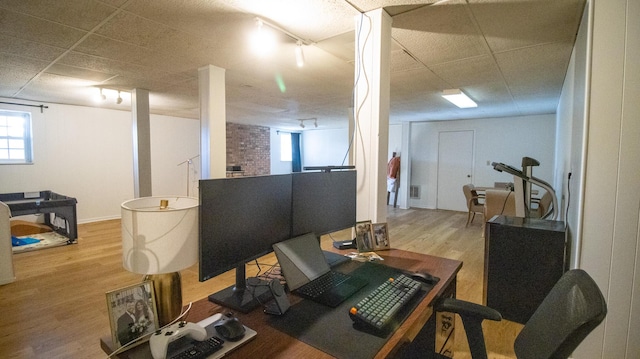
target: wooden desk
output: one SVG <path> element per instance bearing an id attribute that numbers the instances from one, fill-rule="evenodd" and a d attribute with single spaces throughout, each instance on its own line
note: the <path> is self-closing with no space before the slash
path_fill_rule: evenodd
<path id="1" fill-rule="evenodd" d="M 432 316 L 434 300 L 442 295 L 455 296 L 456 276 L 462 266 L 462 262 L 454 260 L 395 249 L 377 252 L 384 258 L 384 265 L 404 270 L 415 271 L 426 271 L 441 279 L 437 285 L 429 292 L 402 324 L 393 334 L 374 358 L 384 358 L 391 357 L 404 345 L 412 341 Z M 331 358 L 331 356 L 299 340 L 266 325 L 265 315 L 259 308 L 246 314 L 235 313 L 240 320 L 247 326 L 255 330 L 258 334 L 253 340 L 226 356 L 230 358 Z M 196 322 L 227 309 L 216 304 L 209 302 L 206 298 L 193 303 L 191 311 L 185 320 L 192 322 Z M 106 336 L 101 339 L 100 343 L 103 350 L 107 353 L 111 353 L 113 349 L 110 337 Z M 129 350 L 137 353 L 145 350 L 151 359 L 147 343 Z M 293 306 L 303 299 L 293 295 L 288 295 Z M 130 358 L 137 355 L 130 355 L 128 351 L 118 355 L 117 358 Z M 332 249 L 337 253 L 344 253 L 349 252 Z"/>

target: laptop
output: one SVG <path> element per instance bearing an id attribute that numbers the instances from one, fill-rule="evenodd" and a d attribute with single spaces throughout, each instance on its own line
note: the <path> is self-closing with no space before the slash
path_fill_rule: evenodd
<path id="1" fill-rule="evenodd" d="M 288 287 L 291 292 L 319 303 L 332 307 L 336 307 L 367 284 L 365 279 L 331 270 L 315 234 L 309 233 L 272 245 Z"/>

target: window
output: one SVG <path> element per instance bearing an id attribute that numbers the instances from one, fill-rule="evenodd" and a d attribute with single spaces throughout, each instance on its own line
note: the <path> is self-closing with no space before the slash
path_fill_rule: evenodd
<path id="1" fill-rule="evenodd" d="M 291 162 L 292 160 L 292 148 L 291 135 L 290 133 L 280 132 L 280 160 L 282 161 L 286 161 Z"/>
<path id="2" fill-rule="evenodd" d="M 10 111 L 6 110 L 0 110 L 0 164 L 19 164 L 32 163 L 31 128 L 31 114 L 27 112 Z"/>

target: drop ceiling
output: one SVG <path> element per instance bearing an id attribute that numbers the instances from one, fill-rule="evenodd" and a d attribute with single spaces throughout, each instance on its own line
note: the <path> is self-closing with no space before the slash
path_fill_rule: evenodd
<path id="1" fill-rule="evenodd" d="M 0 4 L 0 96 L 5 101 L 55 103 L 130 110 L 129 92 L 136 88 L 150 90 L 150 113 L 197 119 L 199 115 L 198 92 L 198 69 L 209 64 L 226 69 L 226 114 L 229 122 L 299 130 L 299 119 L 316 118 L 320 129 L 347 127 L 354 81 L 355 19 L 361 14 L 381 7 L 392 16 L 391 96 L 390 123 L 497 117 L 555 113 L 584 6 L 584 0 L 452 0 L 448 1 L 294 0 L 69 0 L 62 1 L 3 0 Z M 269 28 L 276 28 L 280 42 L 277 52 L 271 58 L 258 58 L 249 50 L 248 37 L 255 28 L 255 18 L 263 19 Z M 458 109 L 439 96 L 443 89 L 460 88 L 479 104 L 475 109 Z M 294 52 L 295 38 L 302 40 L 305 62 L 302 68 L 297 67 Z M 95 101 L 95 95 L 100 87 L 109 98 L 105 101 Z M 120 105 L 115 102 L 118 89 L 124 100 Z"/>

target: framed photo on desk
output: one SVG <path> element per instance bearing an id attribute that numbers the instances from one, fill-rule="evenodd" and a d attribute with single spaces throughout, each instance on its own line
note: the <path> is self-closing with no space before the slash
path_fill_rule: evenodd
<path id="1" fill-rule="evenodd" d="M 390 249 L 390 246 L 387 223 L 376 223 L 371 225 L 372 229 L 374 250 L 386 250 Z"/>
<path id="2" fill-rule="evenodd" d="M 117 349 L 159 329 L 157 322 L 157 310 L 155 302 L 155 297 L 151 281 L 144 281 L 140 283 L 106 293 L 107 304 L 110 322 L 112 340 Z"/>
<path id="3" fill-rule="evenodd" d="M 356 238 L 356 242 L 357 248 L 359 253 L 366 252 L 370 252 L 374 250 L 373 236 L 371 221 L 367 220 L 368 221 L 363 221 L 357 222 L 355 226 Z"/>

